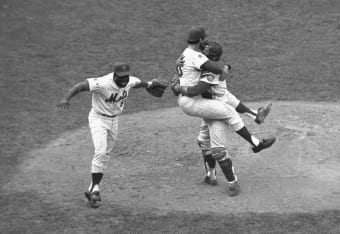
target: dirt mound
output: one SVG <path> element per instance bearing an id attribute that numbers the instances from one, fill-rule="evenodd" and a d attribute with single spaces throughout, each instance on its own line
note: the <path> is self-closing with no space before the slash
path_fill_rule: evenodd
<path id="1" fill-rule="evenodd" d="M 243 118 L 251 131 L 258 136 L 277 135 L 277 141 L 273 147 L 258 154 L 253 154 L 248 144 L 238 136 L 230 131 L 229 137 L 230 141 L 229 149 L 242 190 L 239 196 L 230 199 L 226 193 L 222 173 L 218 171 L 218 186 L 214 187 L 203 184 L 204 170 L 201 155 L 195 141 L 201 119 L 185 116 L 178 107 L 120 116 L 119 139 L 101 186 L 103 205 L 114 203 L 132 207 L 158 209 L 162 211 L 181 210 L 197 212 L 278 212 L 315 211 L 325 209 L 340 209 L 340 159 L 338 155 L 340 151 L 339 124 L 340 105 L 322 103 L 316 104 L 310 103 L 274 102 L 271 114 L 263 125 L 258 126 L 244 116 Z M 3 188 L 9 191 L 36 191 L 42 200 L 66 206 L 77 206 L 87 204 L 82 193 L 87 189 L 90 179 L 89 171 L 93 148 L 88 128 L 84 127 L 75 132 L 68 132 L 42 149 L 37 149 L 28 153 L 27 159 L 21 166 L 20 173 Z M 257 107 L 259 103 L 253 103 L 249 106 Z"/>

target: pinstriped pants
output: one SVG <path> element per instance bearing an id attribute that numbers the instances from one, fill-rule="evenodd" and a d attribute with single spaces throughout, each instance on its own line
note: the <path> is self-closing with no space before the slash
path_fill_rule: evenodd
<path id="1" fill-rule="evenodd" d="M 224 120 L 232 127 L 234 131 L 240 130 L 244 125 L 244 124 L 240 116 L 235 109 L 235 108 L 221 101 L 203 98 L 199 96 L 193 97 L 188 97 L 180 95 L 178 99 L 178 103 L 184 113 L 191 116 L 199 117 L 204 119 L 219 120 Z"/>
<path id="2" fill-rule="evenodd" d="M 91 132 L 92 139 L 94 148 L 94 153 L 91 166 L 91 173 L 103 173 L 107 166 L 109 160 L 111 156 L 111 152 L 113 148 L 114 144 L 117 139 L 118 131 L 118 122 L 119 116 L 113 118 L 107 117 L 102 116 L 94 112 L 93 108 L 89 114 L 89 125 Z"/>

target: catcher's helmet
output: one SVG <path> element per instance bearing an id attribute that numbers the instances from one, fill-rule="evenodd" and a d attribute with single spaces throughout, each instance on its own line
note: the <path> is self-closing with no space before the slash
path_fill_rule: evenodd
<path id="1" fill-rule="evenodd" d="M 223 49 L 221 45 L 217 42 L 213 40 L 206 40 L 201 43 L 200 48 L 204 53 L 208 53 L 205 55 L 210 59 L 215 61 L 219 60 L 223 52 Z"/>

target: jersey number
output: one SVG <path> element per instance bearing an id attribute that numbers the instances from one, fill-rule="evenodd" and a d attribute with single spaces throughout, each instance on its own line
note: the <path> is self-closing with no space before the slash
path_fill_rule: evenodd
<path id="1" fill-rule="evenodd" d="M 182 68 L 184 65 L 184 55 L 181 55 L 177 61 L 176 62 L 176 72 L 179 77 L 181 77 L 183 74 Z"/>
<path id="2" fill-rule="evenodd" d="M 179 77 L 181 77 L 183 75 L 182 68 L 181 66 L 177 65 L 176 68 L 176 72 Z"/>

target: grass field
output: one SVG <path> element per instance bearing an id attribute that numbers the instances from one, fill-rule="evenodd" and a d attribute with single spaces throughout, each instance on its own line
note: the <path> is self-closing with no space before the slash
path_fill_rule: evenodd
<path id="1" fill-rule="evenodd" d="M 143 1 L 116 1 L 102 0 L 98 1 L 2 0 L 0 4 L 0 36 L 1 68 L 0 72 L 1 146 L 0 182 L 1 186 L 7 183 L 29 151 L 43 146 L 64 132 L 86 125 L 88 111 L 90 107 L 90 95 L 83 94 L 73 99 L 71 109 L 67 114 L 55 112 L 54 106 L 71 85 L 88 77 L 96 76 L 110 72 L 114 61 L 126 61 L 131 64 L 134 75 L 145 81 L 155 77 L 171 78 L 174 68 L 174 62 L 185 46 L 186 30 L 196 24 L 204 26 L 211 37 L 220 41 L 225 49 L 224 57 L 232 66 L 234 72 L 228 87 L 241 99 L 247 101 L 276 100 L 294 100 L 316 102 L 339 102 L 340 98 L 340 40 L 340 2 L 336 0 L 305 0 L 297 1 L 261 0 L 173 1 L 157 0 Z M 105 233 L 109 232 L 122 233 L 223 233 L 226 229 L 231 233 L 339 233 L 340 210 L 333 210 L 310 214 L 306 213 L 284 215 L 270 214 L 215 215 L 211 214 L 171 213 L 163 216 L 143 211 L 132 211 L 122 206 L 111 207 L 114 212 L 81 209 L 83 219 L 78 218 L 76 210 L 58 210 L 55 204 L 44 204 L 39 201 L 39 195 L 28 192 L 10 194 L 2 192 L 0 198 L 1 214 L 0 233 Z M 174 106 L 176 102 L 170 91 L 161 99 L 152 98 L 141 89 L 133 93 L 126 104 L 125 114 Z"/>

